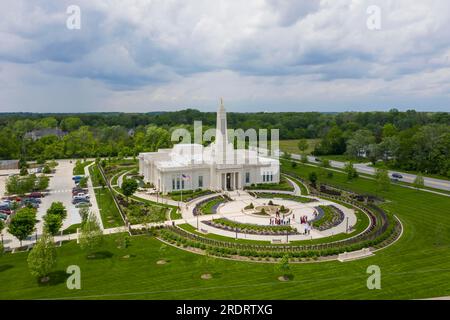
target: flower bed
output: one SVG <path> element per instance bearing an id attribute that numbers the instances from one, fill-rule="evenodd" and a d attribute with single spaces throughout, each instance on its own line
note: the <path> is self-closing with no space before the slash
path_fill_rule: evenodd
<path id="1" fill-rule="evenodd" d="M 290 226 L 278 225 L 266 225 L 268 226 L 260 225 L 250 224 L 235 222 L 225 218 L 221 218 L 210 221 L 203 221 L 202 223 L 218 228 L 225 230 L 232 231 L 242 232 L 250 234 L 267 235 L 286 235 L 286 233 L 291 234 L 298 234 L 297 230 Z"/>

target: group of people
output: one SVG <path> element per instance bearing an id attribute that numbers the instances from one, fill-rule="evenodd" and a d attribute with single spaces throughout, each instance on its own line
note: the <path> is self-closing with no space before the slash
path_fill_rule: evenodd
<path id="1" fill-rule="evenodd" d="M 291 221 L 291 218 L 282 218 L 276 217 L 274 218 L 270 218 L 270 225 L 290 225 Z"/>
<path id="2" fill-rule="evenodd" d="M 275 218 L 270 218 L 270 225 L 289 225 L 291 222 L 291 218 L 285 218 L 284 214 L 282 218 L 280 215 L 280 212 L 277 210 L 275 214 Z"/>

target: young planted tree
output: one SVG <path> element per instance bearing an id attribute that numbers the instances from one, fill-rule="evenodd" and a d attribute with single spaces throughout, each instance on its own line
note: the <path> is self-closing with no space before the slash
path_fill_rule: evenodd
<path id="1" fill-rule="evenodd" d="M 417 174 L 415 179 L 414 180 L 413 184 L 414 188 L 416 188 L 418 190 L 422 188 L 424 188 L 425 184 L 424 186 L 424 180 L 423 176 L 419 173 L 420 174 Z"/>
<path id="2" fill-rule="evenodd" d="M 103 241 L 103 232 L 101 229 L 97 219 L 95 215 L 91 214 L 87 219 L 82 226 L 81 231 L 79 242 L 82 249 L 92 253 L 95 250 L 100 247 Z"/>
<path id="3" fill-rule="evenodd" d="M 308 140 L 306 139 L 300 139 L 298 142 L 297 146 L 299 150 L 300 150 L 302 155 L 304 155 L 306 150 L 308 149 L 309 145 Z"/>
<path id="4" fill-rule="evenodd" d="M 65 207 L 62 202 L 53 202 L 50 207 L 47 211 L 47 215 L 58 215 L 62 218 L 60 219 L 63 220 L 67 217 L 67 211 Z"/>
<path id="5" fill-rule="evenodd" d="M 382 191 L 388 191 L 391 183 L 391 181 L 387 170 L 378 168 L 380 169 L 377 169 L 375 175 L 375 179 L 377 183 L 378 187 L 378 189 Z"/>
<path id="6" fill-rule="evenodd" d="M 42 191 L 47 189 L 49 185 L 49 179 L 47 176 L 43 175 L 39 176 L 36 181 L 35 189 L 39 191 Z"/>
<path id="7" fill-rule="evenodd" d="M 289 152 L 284 151 L 286 152 L 283 152 L 282 158 L 285 160 L 289 160 L 293 157 L 292 156 Z"/>
<path id="8" fill-rule="evenodd" d="M 54 236 L 59 232 L 63 224 L 63 220 L 61 215 L 57 214 L 46 214 L 44 217 L 44 230 L 51 235 Z"/>
<path id="9" fill-rule="evenodd" d="M 127 179 L 125 178 L 122 183 L 121 188 L 124 195 L 126 196 L 128 202 L 128 197 L 134 194 L 136 191 L 138 187 L 138 184 L 136 180 L 134 179 Z"/>
<path id="10" fill-rule="evenodd" d="M 318 179 L 317 173 L 314 171 L 309 174 L 309 179 L 312 185 L 315 187 Z"/>
<path id="11" fill-rule="evenodd" d="M 323 166 L 321 167 L 328 168 L 330 167 L 330 160 L 328 159 L 323 159 L 321 165 Z"/>
<path id="12" fill-rule="evenodd" d="M 275 271 L 280 275 L 279 279 L 282 281 L 288 281 L 292 275 L 289 263 L 289 256 L 285 254 L 275 267 Z"/>
<path id="13" fill-rule="evenodd" d="M 22 246 L 22 241 L 31 235 L 35 229 L 35 225 L 37 221 L 36 218 L 36 209 L 32 208 L 25 207 L 17 211 L 17 212 L 11 220 L 8 228 L 8 232 L 14 236 L 20 241 L 20 245 Z"/>
<path id="14" fill-rule="evenodd" d="M 43 283 L 49 281 L 49 275 L 56 263 L 56 250 L 54 242 L 52 236 L 45 232 L 42 237 L 38 241 L 29 254 L 27 259 L 30 272 L 33 276 L 37 278 Z"/>
<path id="15" fill-rule="evenodd" d="M 351 162 L 347 162 L 344 168 L 344 170 L 347 174 L 348 181 L 358 177 L 358 174 L 356 170 Z"/>

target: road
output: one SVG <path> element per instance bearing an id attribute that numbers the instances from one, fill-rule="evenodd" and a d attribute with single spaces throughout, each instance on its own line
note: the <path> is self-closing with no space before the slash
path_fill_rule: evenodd
<path id="1" fill-rule="evenodd" d="M 428 187 L 441 190 L 450 191 L 450 181 L 446 180 L 432 178 L 428 177 L 424 177 L 424 186 Z M 370 166 L 366 163 L 359 163 L 354 165 L 354 167 L 359 173 L 371 175 L 375 175 L 376 169 Z M 397 179 L 402 182 L 409 183 L 413 183 L 417 175 L 402 172 L 398 171 L 393 171 L 389 170 L 388 172 L 392 176 L 393 173 L 397 173 L 401 174 L 403 178 Z M 336 168 L 343 169 L 346 163 L 338 161 L 330 160 L 330 166 Z M 314 156 L 308 156 L 308 162 L 315 164 L 320 164 Z M 297 154 L 292 154 L 292 159 L 300 160 L 301 156 Z"/>

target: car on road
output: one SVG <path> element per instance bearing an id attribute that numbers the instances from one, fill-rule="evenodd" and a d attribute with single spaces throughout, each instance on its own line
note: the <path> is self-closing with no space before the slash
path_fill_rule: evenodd
<path id="1" fill-rule="evenodd" d="M 401 174 L 397 173 L 392 173 L 392 177 L 398 179 L 402 179 L 403 177 Z"/>

